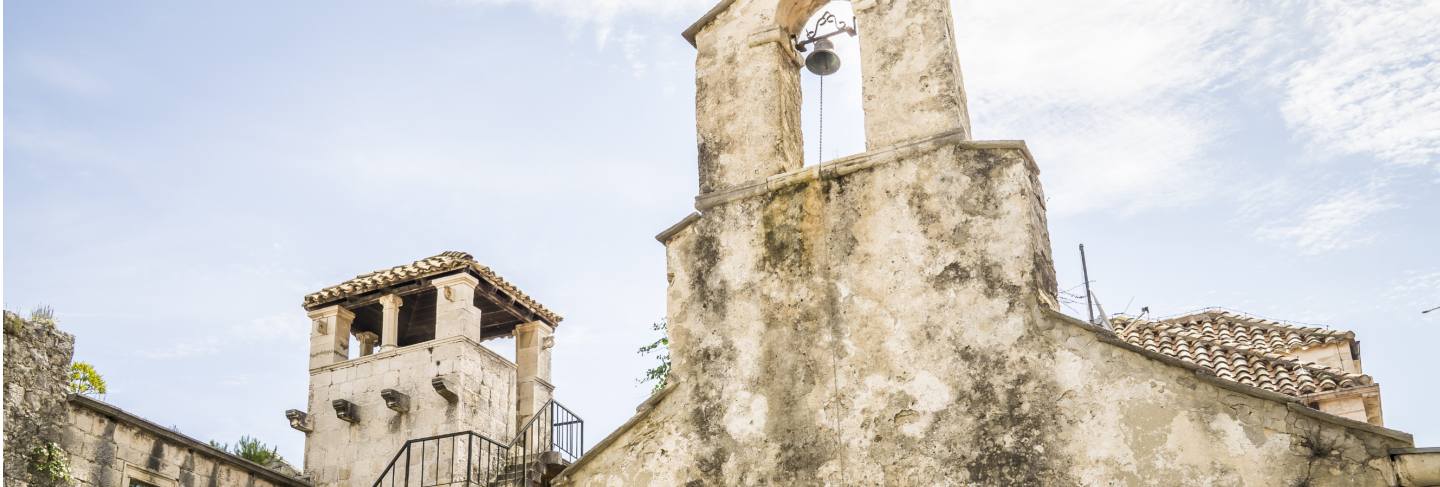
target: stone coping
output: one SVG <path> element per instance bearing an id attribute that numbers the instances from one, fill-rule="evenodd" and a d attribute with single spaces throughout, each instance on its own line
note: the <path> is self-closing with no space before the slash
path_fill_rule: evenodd
<path id="1" fill-rule="evenodd" d="M 89 409 L 101 415 L 118 422 L 122 422 L 188 448 L 197 450 L 245 469 L 273 483 L 292 486 L 311 486 L 308 481 L 282 474 L 259 464 L 212 446 L 204 442 L 159 425 L 105 402 L 83 395 L 72 394 L 67 398 L 71 404 Z"/>
<path id="2" fill-rule="evenodd" d="M 1440 447 L 1427 447 L 1423 448 L 1400 448 L 1390 449 L 1389 453 L 1393 455 L 1410 454 L 1440 454 Z"/>
<path id="3" fill-rule="evenodd" d="M 692 212 L 677 223 L 670 226 L 655 236 L 656 240 L 663 244 L 680 231 L 687 227 L 692 223 L 698 220 L 701 216 L 699 212 Z"/>
<path id="4" fill-rule="evenodd" d="M 1158 352 L 1153 352 L 1121 339 L 1109 330 L 1080 320 L 1041 304 L 1041 308 L 1045 314 L 1067 324 L 1081 328 L 1094 333 L 1100 342 L 1126 349 L 1151 359 L 1173 366 L 1188 369 L 1200 380 L 1230 391 L 1285 404 L 1291 411 L 1314 419 L 1350 429 L 1360 430 L 1413 445 L 1413 435 L 1404 432 L 1341 417 L 1305 406 L 1299 399 L 1286 395 L 1261 389 L 1218 377 L 1210 370 Z"/>
<path id="5" fill-rule="evenodd" d="M 382 352 L 377 352 L 370 355 L 309 369 L 312 375 L 319 373 L 386 359 L 401 354 L 421 348 L 432 347 L 454 343 L 461 343 L 466 342 L 513 369 L 517 367 L 514 362 L 500 355 L 479 342 L 464 336 L 454 336 L 445 338 L 432 340 L 409 345 Z"/>
<path id="6" fill-rule="evenodd" d="M 702 17 L 693 23 L 682 32 L 682 37 L 693 47 L 697 47 L 695 38 L 698 33 L 702 29 L 717 17 L 732 4 L 735 0 L 722 0 L 705 13 Z"/>

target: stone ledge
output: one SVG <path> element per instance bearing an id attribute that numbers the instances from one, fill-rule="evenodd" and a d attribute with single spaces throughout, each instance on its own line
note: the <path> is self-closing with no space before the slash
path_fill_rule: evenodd
<path id="1" fill-rule="evenodd" d="M 692 212 L 681 220 L 667 228 L 655 236 L 656 240 L 663 244 L 667 242 L 673 236 L 700 218 L 700 213 L 696 212 Z"/>
<path id="2" fill-rule="evenodd" d="M 728 202 L 759 195 L 815 180 L 835 179 L 852 173 L 905 159 L 912 154 L 929 151 L 945 146 L 954 146 L 974 150 L 999 149 L 1018 150 L 1024 155 L 1028 167 L 1035 172 L 1039 171 L 1032 155 L 1023 141 L 976 141 L 966 140 L 964 130 L 956 128 L 932 135 L 802 168 L 763 179 L 740 184 L 733 187 L 696 196 L 695 206 L 700 212 Z"/>

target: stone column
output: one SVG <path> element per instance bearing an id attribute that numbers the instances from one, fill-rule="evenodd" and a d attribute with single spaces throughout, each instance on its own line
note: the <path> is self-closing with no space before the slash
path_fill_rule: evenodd
<path id="1" fill-rule="evenodd" d="M 721 15 L 722 21 L 744 23 L 743 27 L 727 25 L 725 29 L 700 29 L 693 38 L 698 50 L 696 62 L 696 106 L 700 194 L 720 191 L 800 168 L 804 161 L 801 128 L 800 58 L 791 44 L 789 33 L 758 16 L 741 16 L 739 5 L 749 9 L 754 2 L 736 2 L 739 6 L 729 8 Z"/>
<path id="2" fill-rule="evenodd" d="M 381 297 L 379 301 L 382 306 L 382 327 L 380 352 L 392 350 L 398 346 L 398 315 L 399 309 L 402 305 L 402 300 L 398 295 L 392 294 L 388 294 Z"/>
<path id="3" fill-rule="evenodd" d="M 971 134 L 966 95 L 958 59 L 949 0 L 859 0 L 853 4 L 860 40 L 862 62 L 862 96 L 867 150 L 875 150 L 904 141 L 955 129 L 963 130 L 964 138 L 969 139 Z"/>
<path id="4" fill-rule="evenodd" d="M 379 336 L 372 332 L 360 332 L 355 334 L 361 348 L 360 353 L 360 357 L 368 356 L 375 353 L 375 348 L 379 338 Z"/>
<path id="5" fill-rule="evenodd" d="M 310 311 L 308 315 L 312 320 L 311 345 L 309 367 L 312 369 L 348 360 L 348 350 L 351 324 L 356 315 L 338 305 Z"/>
<path id="6" fill-rule="evenodd" d="M 517 378 L 517 428 L 524 425 L 534 414 L 552 398 L 554 387 L 551 383 L 551 349 L 554 345 L 553 328 L 541 321 L 534 321 L 517 326 L 514 331 L 516 351 Z"/>
<path id="7" fill-rule="evenodd" d="M 435 340 L 460 335 L 480 342 L 481 312 L 474 304 L 475 289 L 479 283 L 478 279 L 467 273 L 462 273 L 436 278 L 432 282 L 437 294 L 436 305 Z"/>

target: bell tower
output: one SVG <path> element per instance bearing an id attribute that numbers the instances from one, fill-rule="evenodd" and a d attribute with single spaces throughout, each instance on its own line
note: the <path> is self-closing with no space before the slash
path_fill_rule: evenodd
<path id="1" fill-rule="evenodd" d="M 375 482 L 408 440 L 465 432 L 461 440 L 436 441 L 416 449 L 405 467 L 436 482 L 436 473 L 473 470 L 493 475 L 491 467 L 476 465 L 482 451 L 492 460 L 502 455 L 490 453 L 509 443 L 520 427 L 545 407 L 553 394 L 550 373 L 550 349 L 561 318 L 463 252 L 446 252 L 412 263 L 372 272 L 305 296 L 304 305 L 311 320 L 310 379 L 308 409 L 285 412 L 292 427 L 306 433 L 305 470 L 315 486 L 368 485 Z M 489 339 L 514 336 L 516 344 L 515 363 L 481 345 Z M 473 474 L 466 478 L 477 481 L 490 477 Z"/>

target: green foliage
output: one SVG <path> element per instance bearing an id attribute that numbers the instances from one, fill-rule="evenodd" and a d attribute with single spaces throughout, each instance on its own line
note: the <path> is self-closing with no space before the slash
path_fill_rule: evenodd
<path id="1" fill-rule="evenodd" d="M 209 441 L 210 446 L 246 459 L 258 464 L 268 466 L 271 462 L 284 459 L 278 453 L 278 447 L 269 446 L 257 439 L 243 435 L 233 448 L 226 444 L 220 443 L 213 440 Z"/>
<path id="2" fill-rule="evenodd" d="M 641 383 L 656 381 L 652 389 L 652 394 L 661 390 L 668 384 L 668 377 L 671 366 L 669 350 L 668 327 L 668 322 L 663 319 L 651 325 L 653 330 L 661 332 L 661 337 L 651 344 L 639 348 L 638 353 L 642 355 L 656 354 L 656 358 L 660 363 L 656 366 L 645 371 L 644 377 L 637 381 Z"/>
<path id="3" fill-rule="evenodd" d="M 48 442 L 35 448 L 31 451 L 30 466 L 32 470 L 45 477 L 56 485 L 69 485 L 71 477 L 66 453 L 56 442 Z"/>
<path id="4" fill-rule="evenodd" d="M 101 375 L 97 372 L 93 366 L 85 362 L 77 362 L 71 364 L 69 389 L 72 393 L 83 395 L 105 394 L 107 391 L 106 384 Z"/>

